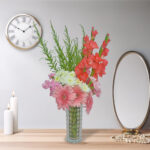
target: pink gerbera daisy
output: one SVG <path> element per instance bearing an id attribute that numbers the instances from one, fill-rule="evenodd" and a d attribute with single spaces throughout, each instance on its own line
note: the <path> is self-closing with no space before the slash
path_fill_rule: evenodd
<path id="1" fill-rule="evenodd" d="M 73 86 L 73 90 L 76 96 L 76 97 L 73 102 L 72 105 L 73 106 L 79 107 L 81 104 L 85 104 L 86 99 L 87 97 L 87 93 L 83 92 L 79 86 L 75 86 L 74 88 Z"/>
<path id="2" fill-rule="evenodd" d="M 91 91 L 88 95 L 86 102 L 86 109 L 87 113 L 89 113 L 91 109 L 93 104 L 92 94 Z"/>
<path id="3" fill-rule="evenodd" d="M 74 100 L 76 96 L 74 92 L 73 91 L 72 87 L 66 86 L 61 86 L 63 87 L 56 88 L 55 91 L 54 97 L 56 98 L 56 102 L 58 106 L 58 109 L 62 109 L 61 108 L 65 110 L 67 108 L 68 110 L 70 105 L 71 107 L 71 105 Z"/>

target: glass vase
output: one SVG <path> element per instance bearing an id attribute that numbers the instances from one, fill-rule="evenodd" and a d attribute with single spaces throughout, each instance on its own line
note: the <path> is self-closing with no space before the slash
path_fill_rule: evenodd
<path id="1" fill-rule="evenodd" d="M 67 134 L 66 132 L 66 141 L 70 143 L 80 143 L 82 139 L 82 106 L 78 107 L 69 107 L 69 111 L 67 108 L 66 111 L 66 128 L 67 126 L 66 130 Z"/>

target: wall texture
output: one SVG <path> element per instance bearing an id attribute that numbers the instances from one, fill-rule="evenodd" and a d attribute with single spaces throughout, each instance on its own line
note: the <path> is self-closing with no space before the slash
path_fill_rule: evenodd
<path id="1" fill-rule="evenodd" d="M 41 85 L 44 80 L 47 79 L 50 71 L 45 62 L 41 60 L 43 56 L 39 47 L 35 47 L 34 49 L 26 51 L 18 50 L 12 47 L 5 38 L 5 28 L 7 23 L 10 18 L 19 13 L 27 13 L 36 17 L 40 22 L 43 28 L 43 36 L 49 43 L 49 47 L 53 47 L 53 42 L 50 33 L 50 20 L 52 21 L 61 38 L 63 35 L 64 25 L 67 25 L 73 37 L 81 37 L 81 32 L 79 24 L 83 25 L 88 33 L 93 25 L 100 32 L 96 40 L 102 42 L 106 33 L 110 33 L 111 41 L 110 46 L 109 44 L 110 52 L 108 57 L 109 64 L 107 68 L 107 74 L 101 81 L 102 96 L 99 99 L 95 98 L 93 108 L 90 115 L 83 114 L 83 128 L 120 128 L 114 113 L 112 99 L 112 82 L 115 66 L 119 57 L 125 52 L 129 50 L 135 50 L 142 53 L 150 63 L 150 2 L 142 1 L 143 0 L 137 2 L 121 1 L 85 1 L 78 2 L 72 1 L 55 1 L 37 0 L 24 1 L 15 0 L 11 1 L 7 0 L 1 0 L 0 3 L 0 128 L 3 128 L 3 112 L 8 102 L 11 95 L 11 92 L 14 88 L 19 101 L 19 128 L 65 128 L 65 112 L 57 109 L 55 102 L 49 95 L 48 91 L 42 89 Z M 145 128 L 150 128 L 150 121 L 147 121 Z"/>

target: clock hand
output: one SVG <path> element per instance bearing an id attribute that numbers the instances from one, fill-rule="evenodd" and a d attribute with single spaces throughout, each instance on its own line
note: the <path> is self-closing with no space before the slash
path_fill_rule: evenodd
<path id="1" fill-rule="evenodd" d="M 13 24 L 11 24 L 12 26 L 19 30 L 23 32 L 24 31 L 20 29 L 20 28 Z"/>
<path id="2" fill-rule="evenodd" d="M 35 26 L 33 24 L 31 27 L 31 25 L 28 27 L 24 30 L 23 29 L 24 32 L 33 27 Z"/>
<path id="3" fill-rule="evenodd" d="M 30 27 L 31 29 L 31 25 L 25 29 L 24 32 L 28 30 Z"/>

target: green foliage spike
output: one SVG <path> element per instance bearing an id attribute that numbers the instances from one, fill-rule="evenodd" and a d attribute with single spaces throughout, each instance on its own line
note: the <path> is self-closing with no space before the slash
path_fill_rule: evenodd
<path id="1" fill-rule="evenodd" d="M 51 27 L 53 39 L 56 45 L 54 48 L 57 53 L 59 61 L 59 66 L 60 64 L 61 69 L 67 70 L 67 65 L 66 67 L 67 61 L 67 60 L 62 48 L 61 47 L 59 43 L 59 39 L 52 24 L 51 22 Z"/>
<path id="2" fill-rule="evenodd" d="M 108 33 L 105 38 L 105 42 L 107 43 L 109 39 Z"/>
<path id="3" fill-rule="evenodd" d="M 42 39 L 38 30 L 35 24 L 34 26 L 39 39 L 41 47 L 43 50 L 43 54 L 45 55 L 45 59 L 47 62 L 47 63 L 52 71 L 57 71 L 58 70 L 57 66 L 57 62 L 55 58 L 53 57 L 51 53 L 48 49 L 47 46 L 47 42 Z"/>
<path id="4" fill-rule="evenodd" d="M 40 41 L 40 46 L 43 51 L 44 56 L 45 54 L 45 59 L 48 63 L 49 66 L 52 71 L 57 71 L 61 69 L 63 69 L 67 71 L 74 71 L 75 68 L 79 63 L 82 59 L 82 48 L 79 48 L 78 44 L 78 40 L 77 38 L 71 39 L 67 28 L 65 25 L 64 35 L 65 37 L 63 41 L 64 43 L 64 48 L 61 47 L 59 40 L 59 38 L 51 22 L 50 25 L 52 32 L 52 36 L 55 43 L 54 49 L 53 50 L 49 50 L 48 51 L 47 44 L 40 36 L 40 34 L 36 26 L 37 25 L 34 25 L 36 30 L 36 32 Z M 85 34 L 83 26 L 82 27 L 83 36 L 84 38 Z M 53 56 L 54 50 L 57 54 L 57 56 Z"/>
<path id="5" fill-rule="evenodd" d="M 100 57 L 103 51 L 103 49 L 101 45 L 99 52 L 99 55 Z"/>
<path id="6" fill-rule="evenodd" d="M 82 40 L 82 50 L 84 47 L 84 40 L 85 34 L 86 34 L 83 26 L 81 25 L 80 25 L 82 32 L 83 35 Z M 84 57 L 82 52 L 82 59 Z"/>
<path id="7" fill-rule="evenodd" d="M 100 58 L 103 51 L 103 49 L 101 45 L 99 52 L 99 53 Z M 105 42 L 107 43 L 109 39 L 109 37 L 107 33 L 105 37 Z"/>

